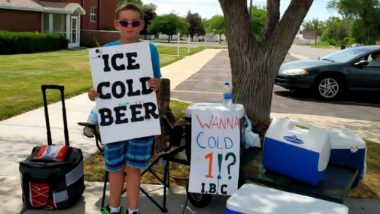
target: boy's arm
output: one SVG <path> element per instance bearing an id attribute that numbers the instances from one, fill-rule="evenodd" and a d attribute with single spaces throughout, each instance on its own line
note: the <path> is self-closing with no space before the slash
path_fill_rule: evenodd
<path id="1" fill-rule="evenodd" d="M 150 79 L 148 82 L 153 91 L 157 91 L 155 92 L 159 91 L 160 87 L 160 81 L 159 79 L 161 78 L 160 65 L 159 54 L 156 46 L 150 43 L 150 48 L 152 64 L 154 76 L 154 78 Z"/>
<path id="2" fill-rule="evenodd" d="M 156 46 L 155 45 L 150 43 L 150 48 L 152 64 L 154 76 L 155 78 L 160 79 L 161 77 L 160 64 L 159 53 Z"/>
<path id="3" fill-rule="evenodd" d="M 152 90 L 157 92 L 158 90 L 159 92 L 160 86 L 160 80 L 156 78 L 153 78 L 149 80 L 148 83 L 150 87 Z"/>
<path id="4" fill-rule="evenodd" d="M 99 98 L 99 96 L 98 92 L 94 89 L 90 89 L 88 92 L 88 98 L 92 101 L 94 101 L 98 96 Z"/>

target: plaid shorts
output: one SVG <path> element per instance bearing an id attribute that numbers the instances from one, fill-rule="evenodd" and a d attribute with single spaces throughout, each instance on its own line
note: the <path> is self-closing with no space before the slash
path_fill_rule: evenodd
<path id="1" fill-rule="evenodd" d="M 117 142 L 113 143 L 105 144 L 104 149 L 104 154 L 106 166 L 106 170 L 109 172 L 116 172 L 121 170 L 124 166 L 128 166 L 133 167 L 139 169 L 144 169 L 148 167 L 151 156 L 152 151 L 153 137 L 143 137 L 145 138 L 140 138 L 124 141 Z"/>

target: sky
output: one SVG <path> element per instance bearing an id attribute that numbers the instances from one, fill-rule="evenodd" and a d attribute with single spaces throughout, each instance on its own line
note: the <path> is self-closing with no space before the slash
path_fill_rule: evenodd
<path id="1" fill-rule="evenodd" d="M 144 4 L 148 3 L 152 3 L 158 6 L 156 11 L 158 15 L 166 14 L 172 12 L 180 16 L 185 16 L 189 10 L 193 13 L 199 13 L 202 18 L 210 18 L 214 15 L 221 15 L 223 14 L 218 0 L 141 0 Z M 332 16 L 338 16 L 338 14 L 335 10 L 326 8 L 327 4 L 330 0 L 315 0 L 304 20 L 312 20 L 313 18 L 317 18 L 321 20 L 325 20 Z M 281 0 L 280 7 L 281 14 L 283 14 L 291 0 Z M 253 4 L 260 6 L 265 6 L 267 0 L 253 0 Z M 247 5 L 249 4 L 249 0 L 247 0 Z"/>

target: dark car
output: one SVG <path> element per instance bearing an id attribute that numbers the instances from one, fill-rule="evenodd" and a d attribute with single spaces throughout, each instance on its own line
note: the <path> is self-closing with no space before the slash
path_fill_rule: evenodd
<path id="1" fill-rule="evenodd" d="M 279 85 L 290 90 L 299 91 L 311 90 L 323 99 L 334 99 L 340 97 L 348 91 L 380 91 L 380 46 L 360 46 L 339 51 L 322 57 L 318 60 L 310 60 L 306 61 L 302 60 L 286 63 L 281 66 L 276 79 L 275 84 Z"/>

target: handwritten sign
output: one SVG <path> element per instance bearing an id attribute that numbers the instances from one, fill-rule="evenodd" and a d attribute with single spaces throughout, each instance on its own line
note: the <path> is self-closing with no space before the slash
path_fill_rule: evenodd
<path id="1" fill-rule="evenodd" d="M 208 194 L 214 194 L 231 195 L 238 189 L 238 185 L 240 158 L 240 121 L 238 111 L 198 110 L 192 112 L 192 127 L 191 162 L 190 171 L 189 192 Z"/>
<path id="2" fill-rule="evenodd" d="M 108 143 L 148 136 L 157 135 L 161 133 L 160 128 L 156 94 L 149 86 L 147 81 L 153 77 L 153 72 L 149 46 L 149 43 L 141 42 L 139 43 L 98 48 L 94 48 L 89 50 L 91 68 L 92 72 L 93 86 L 100 95 L 96 100 L 96 106 L 102 143 Z"/>

